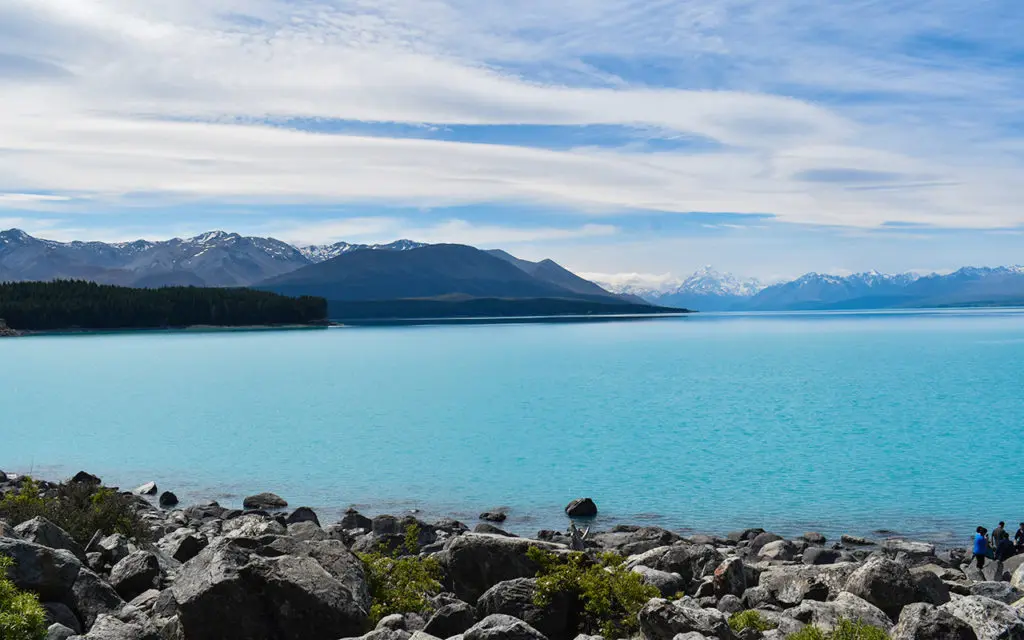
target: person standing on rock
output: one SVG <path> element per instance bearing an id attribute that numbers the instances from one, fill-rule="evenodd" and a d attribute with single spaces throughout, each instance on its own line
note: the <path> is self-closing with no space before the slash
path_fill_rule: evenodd
<path id="1" fill-rule="evenodd" d="M 1015 534 L 1016 546 L 1019 553 L 1024 553 L 1024 522 L 1021 522 L 1019 528 Z"/>
<path id="2" fill-rule="evenodd" d="M 985 561 L 989 551 L 987 535 L 987 531 L 984 527 L 980 526 L 976 530 L 976 534 L 974 538 L 973 553 L 973 557 L 977 564 L 979 570 L 983 569 Z"/>
<path id="3" fill-rule="evenodd" d="M 991 542 L 993 547 L 997 547 L 999 542 L 1004 538 L 1009 538 L 1009 534 L 1005 531 L 1005 522 L 1000 521 L 997 527 L 993 530 Z"/>

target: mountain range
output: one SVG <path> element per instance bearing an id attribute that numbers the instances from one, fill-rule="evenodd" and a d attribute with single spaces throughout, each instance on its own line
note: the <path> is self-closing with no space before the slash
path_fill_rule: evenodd
<path id="1" fill-rule="evenodd" d="M 0 281 L 75 279 L 138 287 L 185 285 L 212 287 L 252 287 L 289 295 L 322 296 L 333 303 L 419 299 L 458 301 L 482 298 L 508 300 L 569 300 L 586 303 L 572 308 L 594 311 L 609 306 L 654 308 L 643 300 L 611 293 L 550 260 L 526 261 L 500 250 L 485 251 L 464 245 L 439 244 L 429 245 L 404 239 L 388 244 L 363 245 L 343 243 L 297 247 L 272 238 L 249 237 L 217 230 L 190 238 L 153 242 L 141 240 L 127 243 L 59 242 L 35 238 L 19 230 L 0 231 Z M 532 302 L 528 308 L 542 312 L 544 306 Z"/>
<path id="2" fill-rule="evenodd" d="M 959 306 L 998 306 L 1024 304 L 1024 266 L 987 267 L 966 267 L 948 274 L 884 274 L 874 271 L 842 276 L 814 273 L 808 273 L 794 280 L 768 285 L 752 279 L 743 280 L 727 273 L 720 273 L 709 266 L 701 269 L 682 282 L 662 290 L 640 289 L 635 286 L 605 286 L 610 290 L 639 296 L 653 304 L 688 308 L 704 311 L 760 311 L 913 308 Z"/>

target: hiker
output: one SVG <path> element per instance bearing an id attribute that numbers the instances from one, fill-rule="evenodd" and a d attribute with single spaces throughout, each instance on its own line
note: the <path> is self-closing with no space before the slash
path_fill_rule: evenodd
<path id="1" fill-rule="evenodd" d="M 1021 522 L 1019 528 L 1015 534 L 1015 539 L 1018 552 L 1024 553 L 1024 522 Z"/>
<path id="2" fill-rule="evenodd" d="M 987 531 L 984 527 L 980 526 L 976 530 L 976 534 L 974 538 L 973 551 L 973 557 L 977 564 L 978 569 L 982 570 L 984 567 L 985 560 L 989 552 L 989 548 L 987 535 Z"/>

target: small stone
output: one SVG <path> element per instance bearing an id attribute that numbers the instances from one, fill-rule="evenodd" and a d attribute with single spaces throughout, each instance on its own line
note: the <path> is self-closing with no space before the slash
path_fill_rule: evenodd
<path id="1" fill-rule="evenodd" d="M 101 484 L 101 480 L 99 477 L 84 471 L 80 471 L 72 477 L 71 482 L 91 484 L 97 485 Z"/>
<path id="2" fill-rule="evenodd" d="M 876 544 L 876 542 L 867 538 L 843 534 L 841 538 L 842 543 L 851 546 L 872 546 Z"/>
<path id="3" fill-rule="evenodd" d="M 133 492 L 138 495 L 155 495 L 159 492 L 157 486 L 155 482 L 148 482 L 136 488 Z"/>
<path id="4" fill-rule="evenodd" d="M 282 497 L 272 493 L 266 492 L 246 497 L 243 502 L 244 509 L 276 509 L 285 508 L 289 505 Z"/>
<path id="5" fill-rule="evenodd" d="M 507 514 L 501 511 L 487 511 L 479 514 L 479 519 L 484 521 L 491 522 L 495 522 L 499 523 L 504 522 L 507 518 Z"/>
<path id="6" fill-rule="evenodd" d="M 178 497 L 173 492 L 165 491 L 160 494 L 158 502 L 159 506 L 166 509 L 176 506 L 179 502 Z"/>
<path id="7" fill-rule="evenodd" d="M 301 522 L 310 522 L 315 523 L 319 528 L 320 522 L 314 510 L 309 507 L 299 507 L 290 514 L 286 520 L 286 524 L 289 525 Z"/>
<path id="8" fill-rule="evenodd" d="M 598 514 L 598 510 L 594 501 L 590 497 L 574 499 L 565 508 L 565 513 L 571 517 L 593 517 Z"/>
<path id="9" fill-rule="evenodd" d="M 808 532 L 803 534 L 803 539 L 808 543 L 814 545 L 822 545 L 826 544 L 827 540 L 823 534 L 816 532 Z"/>

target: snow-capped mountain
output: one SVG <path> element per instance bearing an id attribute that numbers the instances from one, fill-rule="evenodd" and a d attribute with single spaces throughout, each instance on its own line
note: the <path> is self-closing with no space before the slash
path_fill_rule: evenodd
<path id="1" fill-rule="evenodd" d="M 758 311 L 856 309 L 987 304 L 1024 304 L 1024 266 L 966 267 L 949 274 L 933 274 L 922 277 L 912 273 L 888 274 L 872 271 L 843 276 L 817 273 L 808 273 L 794 280 L 766 286 L 756 280 L 746 280 L 719 273 L 710 267 L 701 269 L 677 285 L 656 290 L 641 287 L 611 286 L 612 290 L 620 293 L 628 291 L 656 304 L 708 311 Z"/>
<path id="2" fill-rule="evenodd" d="M 344 242 L 340 242 L 328 245 L 314 245 L 299 247 L 298 250 L 312 263 L 319 263 L 353 251 L 362 250 L 379 250 L 402 251 L 423 247 L 427 244 L 405 239 L 401 239 L 387 244 L 352 244 Z"/>
<path id="3" fill-rule="evenodd" d="M 319 247 L 299 248 L 275 239 L 240 235 L 223 231 L 212 231 L 190 238 L 178 238 L 156 242 L 141 240 L 117 243 L 89 242 L 60 242 L 36 238 L 19 229 L 0 232 L 0 276 L 5 280 L 49 280 L 57 278 L 76 278 L 111 284 L 143 286 L 184 285 L 207 286 L 248 286 L 348 252 L 363 249 L 388 250 L 405 250 L 423 245 L 408 240 L 382 245 L 359 245 L 344 243 Z"/>
<path id="4" fill-rule="evenodd" d="M 685 293 L 707 295 L 745 297 L 754 295 L 765 286 L 756 278 L 740 279 L 729 273 L 720 273 L 708 264 L 684 280 L 672 293 L 678 294 Z"/>

